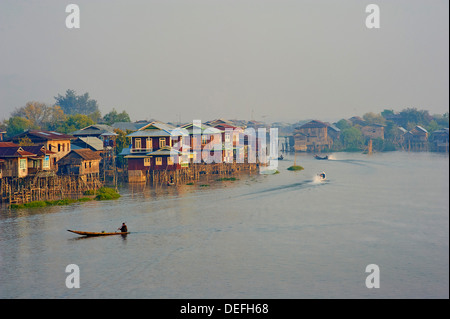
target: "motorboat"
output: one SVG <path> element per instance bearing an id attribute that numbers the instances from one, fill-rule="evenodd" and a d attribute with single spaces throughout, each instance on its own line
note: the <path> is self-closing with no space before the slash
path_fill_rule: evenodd
<path id="1" fill-rule="evenodd" d="M 327 155 L 323 157 L 316 155 L 314 155 L 315 158 L 319 160 L 328 160 L 328 155 Z"/>
<path id="2" fill-rule="evenodd" d="M 325 172 L 320 172 L 322 173 L 318 173 L 317 175 L 319 178 L 319 179 L 323 181 L 324 180 L 326 180 L 326 176 Z"/>

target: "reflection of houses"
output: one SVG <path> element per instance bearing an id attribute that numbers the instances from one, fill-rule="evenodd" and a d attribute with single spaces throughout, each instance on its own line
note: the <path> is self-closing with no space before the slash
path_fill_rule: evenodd
<path id="1" fill-rule="evenodd" d="M 328 124 L 317 120 L 313 120 L 297 128 L 294 132 L 294 138 L 295 142 L 294 146 L 296 151 L 320 152 L 325 149 L 330 149 L 333 143 L 332 139 L 328 134 Z"/>
<path id="2" fill-rule="evenodd" d="M 30 130 L 17 135 L 10 138 L 8 140 L 17 144 L 19 144 L 22 139 L 27 138 L 31 140 L 34 145 L 44 145 L 45 149 L 50 151 L 54 153 L 50 157 L 52 167 L 56 168 L 56 164 L 58 160 L 70 152 L 71 148 L 70 145 L 70 141 L 75 138 L 70 135 L 65 134 L 52 131 Z"/>
<path id="3" fill-rule="evenodd" d="M 100 155 L 90 149 L 75 149 L 59 160 L 58 165 L 58 173 L 62 175 L 83 175 L 95 177 L 98 177 L 99 173 L 99 166 L 101 159 Z"/>
<path id="4" fill-rule="evenodd" d="M 443 152 L 449 152 L 449 128 L 443 128 L 445 129 L 440 129 L 435 131 L 431 133 L 429 140 L 430 144 L 430 147 L 432 151 Z"/>
<path id="5" fill-rule="evenodd" d="M 378 124 L 371 124 L 361 127 L 361 131 L 363 135 L 364 136 L 373 139 L 378 139 L 376 138 L 383 139 L 384 139 L 384 125 Z"/>
<path id="6" fill-rule="evenodd" d="M 28 174 L 28 163 L 30 158 L 38 155 L 24 150 L 21 146 L 15 145 L 17 146 L 10 146 L 0 147 L 0 173 L 1 177 L 26 177 Z"/>
<path id="7" fill-rule="evenodd" d="M 416 151 L 427 151 L 428 149 L 428 131 L 422 127 L 420 126 L 416 126 L 416 127 L 407 133 L 405 135 L 405 140 L 406 148 L 407 150 Z"/>

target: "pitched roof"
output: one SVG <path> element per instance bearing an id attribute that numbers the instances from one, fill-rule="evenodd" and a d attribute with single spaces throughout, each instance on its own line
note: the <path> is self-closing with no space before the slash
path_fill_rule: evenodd
<path id="1" fill-rule="evenodd" d="M 201 133 L 204 134 L 204 131 L 207 130 L 207 133 L 210 134 L 218 134 L 222 131 L 212 126 L 200 123 L 201 124 L 193 123 L 189 123 L 180 127 L 181 129 L 185 129 L 189 131 L 191 133 L 193 133 L 194 129 L 200 129 Z"/>
<path id="2" fill-rule="evenodd" d="M 79 149 L 77 150 L 73 150 L 73 151 L 85 160 L 100 160 L 102 159 L 100 155 L 97 153 L 89 149 Z"/>
<path id="3" fill-rule="evenodd" d="M 175 155 L 179 155 L 183 154 L 179 151 L 173 148 L 167 146 L 146 154 L 149 156 L 167 156 Z"/>
<path id="4" fill-rule="evenodd" d="M 0 147 L 13 147 L 18 146 L 20 145 L 10 142 L 0 142 Z"/>
<path id="5" fill-rule="evenodd" d="M 72 149 L 77 149 L 90 148 L 95 151 L 103 150 L 103 141 L 98 138 L 94 136 L 90 136 L 84 137 L 80 136 L 74 141 L 72 141 L 71 146 Z"/>
<path id="6" fill-rule="evenodd" d="M 112 127 L 119 129 L 125 132 L 128 130 L 133 131 L 139 130 L 139 129 L 148 124 L 152 122 L 117 122 L 113 124 L 112 123 Z"/>
<path id="7" fill-rule="evenodd" d="M 307 123 L 306 123 L 299 127 L 299 129 L 310 128 L 325 128 L 329 126 L 329 125 L 323 122 L 317 120 L 313 120 Z"/>
<path id="8" fill-rule="evenodd" d="M 90 149 L 84 148 L 86 149 L 78 149 L 72 150 L 66 155 L 58 161 L 59 164 L 70 163 L 74 161 L 81 160 L 100 160 L 102 159 L 100 155 Z"/>
<path id="9" fill-rule="evenodd" d="M 138 130 L 134 132 L 127 135 L 127 137 L 161 137 L 174 136 L 183 135 L 182 132 L 175 127 L 169 124 L 163 123 L 159 121 L 154 121 L 142 127 Z M 173 132 L 179 132 L 179 134 L 171 133 Z"/>
<path id="10" fill-rule="evenodd" d="M 103 124 L 94 124 L 71 133 L 74 136 L 98 136 L 106 132 L 114 132 L 114 128 L 111 126 Z"/>
<path id="11" fill-rule="evenodd" d="M 50 151 L 45 149 L 44 145 L 34 145 L 32 146 L 22 146 L 22 149 L 25 151 L 36 154 L 36 155 L 41 156 L 47 155 L 56 154 L 56 152 Z"/>
<path id="12" fill-rule="evenodd" d="M 21 138 L 25 137 L 29 137 L 33 142 L 37 140 L 43 141 L 52 140 L 70 140 L 74 138 L 72 135 L 70 135 L 53 131 L 35 130 L 29 130 L 14 136 L 8 139 L 8 141 L 17 141 Z"/>
<path id="13" fill-rule="evenodd" d="M 1 147 L 0 150 L 0 158 L 10 158 L 36 156 L 36 154 L 23 150 L 22 147 L 18 146 L 14 146 L 16 147 Z"/>

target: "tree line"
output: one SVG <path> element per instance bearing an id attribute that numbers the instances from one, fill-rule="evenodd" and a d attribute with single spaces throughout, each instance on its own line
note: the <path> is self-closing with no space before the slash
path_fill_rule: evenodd
<path id="1" fill-rule="evenodd" d="M 77 95 L 75 91 L 68 89 L 64 95 L 59 94 L 54 97 L 55 103 L 52 105 L 35 101 L 26 102 L 25 106 L 19 107 L 12 111 L 11 116 L 0 124 L 0 129 L 6 131 L 9 137 L 16 135 L 26 130 L 39 130 L 56 131 L 68 134 L 75 131 L 90 125 L 101 123 L 110 125 L 116 122 L 130 122 L 130 117 L 126 111 L 118 112 L 114 109 L 102 117 L 97 101 L 90 98 L 89 93 Z"/>
<path id="2" fill-rule="evenodd" d="M 439 129 L 449 127 L 449 113 L 430 115 L 428 110 L 419 110 L 416 108 L 408 107 L 397 113 L 390 109 L 386 109 L 382 112 L 378 114 L 371 112 L 364 114 L 362 119 L 364 123 L 353 122 L 343 118 L 334 124 L 341 130 L 339 141 L 332 146 L 336 150 L 347 150 L 347 151 L 364 149 L 367 143 L 370 138 L 364 137 L 360 128 L 364 125 L 379 124 L 384 126 L 384 139 L 378 138 L 373 140 L 373 149 L 380 151 L 392 151 L 399 148 L 396 142 L 400 139 L 402 132 L 400 126 L 407 131 L 413 130 L 417 125 L 421 126 L 431 133 Z"/>

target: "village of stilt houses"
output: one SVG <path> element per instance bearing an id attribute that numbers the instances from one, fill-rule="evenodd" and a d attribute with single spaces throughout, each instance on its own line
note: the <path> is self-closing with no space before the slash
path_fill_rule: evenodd
<path id="1" fill-rule="evenodd" d="M 30 130 L 8 137 L 6 131 L 0 130 L 0 204 L 6 205 L 27 203 L 37 201 L 76 198 L 94 192 L 106 185 L 115 186 L 125 183 L 143 183 L 168 186 L 195 181 L 203 175 L 215 174 L 225 176 L 240 172 L 257 172 L 260 165 L 267 165 L 268 157 L 261 161 L 260 154 L 269 153 L 270 128 L 277 128 L 277 154 L 268 154 L 274 158 L 283 152 L 308 152 L 319 153 L 348 148 L 349 137 L 341 133 L 342 123 L 327 123 L 317 120 L 308 121 L 290 130 L 280 123 L 270 125 L 256 121 L 238 121 L 217 119 L 203 123 L 198 121 L 177 126 L 157 121 L 118 122 L 111 125 L 93 124 L 68 134 L 55 131 Z M 385 140 L 386 125 L 365 122 L 361 117 L 353 117 L 344 124 L 359 130 L 361 137 L 365 138 L 365 151 L 372 152 L 373 143 L 379 146 L 380 142 L 397 149 L 412 151 L 435 151 L 448 152 L 448 128 L 436 130 L 431 134 L 419 124 L 408 131 L 397 125 L 389 141 Z M 119 148 L 118 141 L 119 136 L 126 141 Z M 264 131 L 264 135 L 257 135 L 258 129 Z M 264 152 L 260 153 L 261 147 L 265 147 Z"/>

